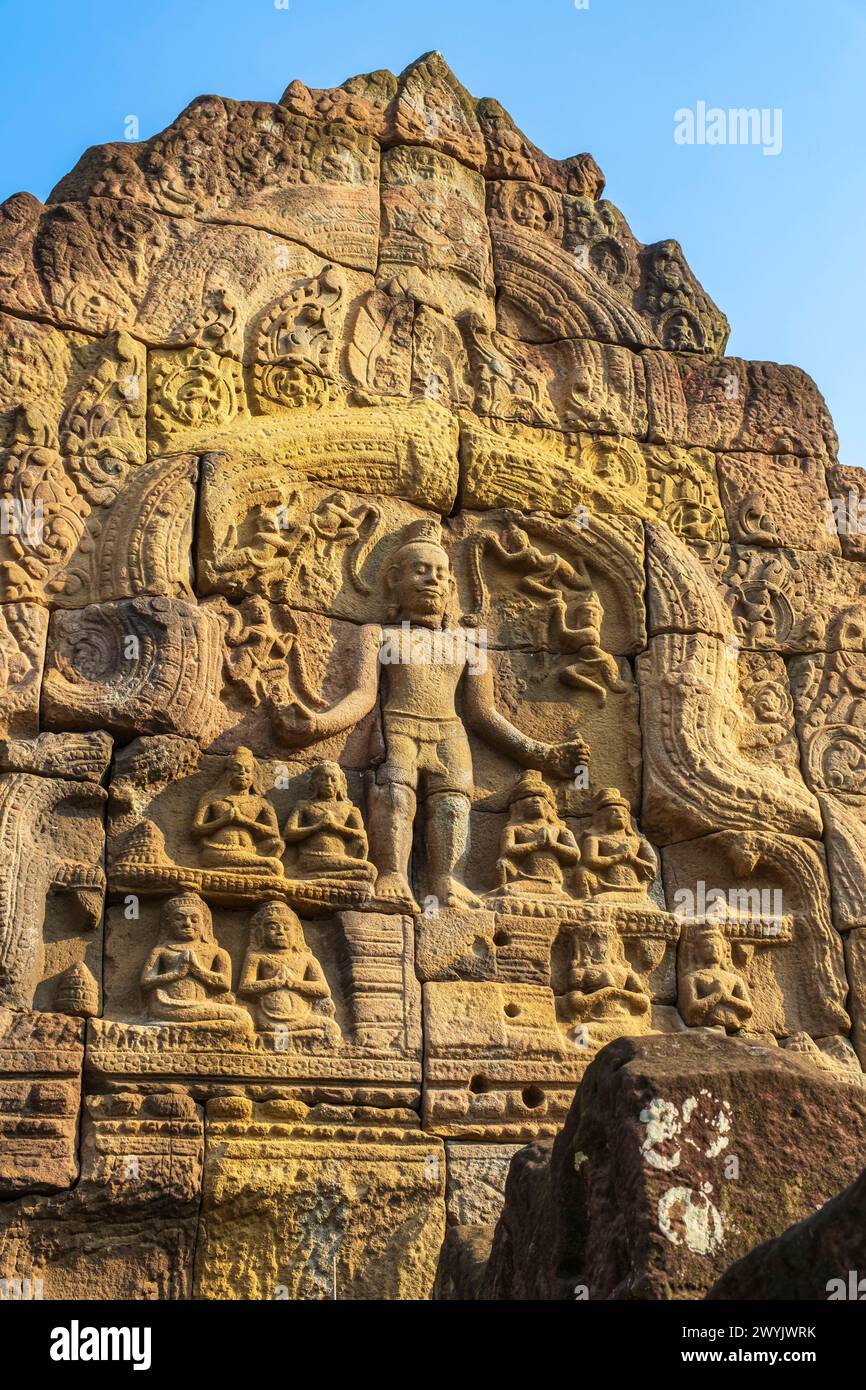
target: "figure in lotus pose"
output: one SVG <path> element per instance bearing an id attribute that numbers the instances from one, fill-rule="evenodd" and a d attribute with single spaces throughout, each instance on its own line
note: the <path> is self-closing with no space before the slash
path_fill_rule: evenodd
<path id="1" fill-rule="evenodd" d="M 282 874 L 281 857 L 283 850 L 276 813 L 267 799 L 254 791 L 255 761 L 249 749 L 241 747 L 228 757 L 222 774 L 215 786 L 200 799 L 191 830 L 192 836 L 202 842 L 201 861 L 204 867 L 264 872 Z"/>
<path id="2" fill-rule="evenodd" d="M 244 961 L 238 993 L 254 1003 L 258 1031 L 269 1031 L 284 1028 L 295 1034 L 324 1032 L 330 1041 L 339 1040 L 339 1031 L 333 1018 L 334 1008 L 329 988 L 321 967 L 306 943 L 301 923 L 294 912 L 286 903 L 276 900 L 264 904 L 254 915 L 250 924 L 250 945 Z"/>
<path id="3" fill-rule="evenodd" d="M 650 1012 L 651 1001 L 640 978 L 627 961 L 622 940 L 615 928 L 598 926 L 585 935 L 576 932 L 573 945 L 574 953 L 568 974 L 569 991 L 560 1002 L 560 1016 L 570 1022 L 603 1024 L 629 1019 L 642 1026 Z"/>
<path id="4" fill-rule="evenodd" d="M 470 801 L 474 788 L 472 760 L 464 722 L 482 739 L 520 764 L 566 778 L 588 760 L 587 747 L 578 736 L 558 748 L 525 735 L 495 709 L 491 671 L 482 650 L 470 640 L 467 630 L 448 627 L 448 614 L 456 587 L 436 523 L 423 521 L 411 525 L 385 572 L 392 626 L 364 628 L 358 681 L 354 690 L 326 712 L 315 712 L 298 703 L 274 711 L 276 726 L 287 741 L 311 742 L 351 728 L 376 705 L 381 673 L 383 747 L 378 755 L 368 820 L 372 858 L 378 872 L 376 896 L 417 912 L 408 877 L 418 793 L 425 797 L 426 855 L 430 876 L 429 891 L 443 907 L 479 907 L 481 902 L 460 882 L 460 868 L 468 846 Z M 457 710 L 458 691 L 462 702 L 462 719 Z"/>
<path id="5" fill-rule="evenodd" d="M 753 1009 L 746 983 L 733 968 L 728 943 L 718 927 L 702 923 L 687 930 L 681 942 L 680 951 L 683 960 L 678 975 L 678 1008 L 683 1019 L 690 1027 L 716 1027 L 731 1033 L 739 1031 L 751 1017 Z"/>
<path id="6" fill-rule="evenodd" d="M 283 829 L 285 843 L 293 853 L 290 868 L 293 874 L 305 877 L 338 877 L 370 881 L 375 872 L 367 860 L 368 842 L 360 812 L 349 797 L 345 774 L 336 762 L 325 761 L 315 766 L 310 775 L 310 797 L 298 802 L 287 819 Z"/>
<path id="7" fill-rule="evenodd" d="M 230 1022 L 241 1028 L 250 1029 L 249 1016 L 236 1003 L 231 991 L 231 962 L 228 953 L 216 943 L 210 910 L 201 898 L 194 894 L 182 894 L 172 898 L 163 905 L 160 919 L 161 940 L 150 954 L 143 969 L 140 984 L 147 1001 L 148 1014 L 152 1019 L 164 1022 L 211 1024 Z"/>
<path id="8" fill-rule="evenodd" d="M 580 842 L 581 860 L 577 876 L 582 897 L 602 895 L 622 901 L 639 903 L 642 898 L 651 906 L 647 892 L 655 877 L 657 860 L 653 848 L 633 824 L 629 803 L 615 788 L 608 788 L 598 793 L 593 802 L 591 823 L 582 833 Z"/>
<path id="9" fill-rule="evenodd" d="M 565 874 L 580 860 L 580 852 L 573 834 L 558 816 L 554 794 L 538 773 L 530 771 L 521 778 L 511 794 L 509 805 L 509 819 L 503 831 L 497 863 L 500 893 L 544 898 L 563 896 Z"/>

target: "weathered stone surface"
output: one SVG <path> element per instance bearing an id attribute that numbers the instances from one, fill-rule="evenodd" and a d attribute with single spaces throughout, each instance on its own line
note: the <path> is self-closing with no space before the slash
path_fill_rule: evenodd
<path id="1" fill-rule="evenodd" d="M 87 1099 L 82 1128 L 82 1175 L 72 1190 L 49 1197 L 27 1196 L 0 1206 L 0 1278 L 10 1281 L 41 1280 L 41 1296 L 47 1299 L 105 1300 L 110 1299 L 189 1299 L 193 1291 L 193 1264 L 202 1177 L 203 1131 L 201 1112 L 183 1093 L 120 1091 Z"/>
<path id="2" fill-rule="evenodd" d="M 831 538 L 837 537 L 843 556 L 847 559 L 862 561 L 866 558 L 866 476 L 861 468 L 847 467 L 833 463 L 825 469 L 828 498 L 825 527 Z"/>
<path id="3" fill-rule="evenodd" d="M 801 369 L 780 364 L 650 350 L 640 354 L 645 373 L 649 438 L 664 443 L 683 444 L 722 450 L 742 449 L 770 454 L 811 456 L 833 461 L 838 444 L 827 406 L 814 383 Z"/>
<path id="4" fill-rule="evenodd" d="M 113 742 L 106 732 L 88 732 L 83 734 L 57 733 L 44 733 L 30 739 L 0 739 L 0 772 L 28 772 L 98 784 L 102 782 L 110 766 Z"/>
<path id="5" fill-rule="evenodd" d="M 612 202 L 590 154 L 555 161 L 533 146 L 494 100 L 473 98 L 433 52 L 396 75 L 382 69 L 322 91 L 292 81 L 278 103 L 199 97 L 158 135 L 89 149 L 44 203 L 17 193 L 0 210 L 0 1002 L 12 1014 L 0 1064 L 12 1278 L 44 1263 L 46 1292 L 181 1297 L 430 1297 L 476 1296 L 513 1146 L 554 1136 L 593 1057 L 620 1037 L 675 1045 L 707 1026 L 797 1054 L 811 1075 L 861 1080 L 866 1043 L 866 759 L 863 487 L 837 464 L 834 427 L 816 387 L 799 369 L 723 357 L 729 327 L 671 238 L 644 245 Z M 86 1061 L 26 1043 L 51 1031 L 86 1033 Z M 541 1148 L 514 1167 L 533 1211 L 546 1181 Z M 195 1236 L 201 1185 L 202 1105 L 212 1101 L 203 1222 Z M 80 1086 L 91 1092 L 80 1178 L 74 1144 Z M 151 1167 L 124 1186 L 115 1171 L 140 1142 Z"/>
<path id="6" fill-rule="evenodd" d="M 489 1254 L 497 1221 L 502 1208 L 510 1162 L 520 1150 L 519 1145 L 446 1142 L 446 1232 L 437 1272 L 436 1299 L 466 1300 L 477 1297 Z"/>
<path id="7" fill-rule="evenodd" d="M 96 783 L 10 770 L 0 774 L 0 1004 L 16 1009 L 63 1008 L 56 996 L 68 968 L 82 966 L 91 974 L 98 999 L 102 960 L 102 913 L 104 890 L 102 809 L 106 794 Z"/>
<path id="8" fill-rule="evenodd" d="M 786 656 L 807 652 L 833 650 L 862 640 L 845 622 L 845 610 L 864 598 L 866 579 L 862 565 L 825 553 L 765 547 L 709 544 L 696 547 L 701 562 L 733 620 L 734 633 L 742 648 L 777 651 Z M 823 514 L 816 528 L 820 534 L 826 525 Z M 823 538 L 818 543 L 823 552 Z"/>
<path id="9" fill-rule="evenodd" d="M 679 965 L 680 1011 L 687 1025 L 723 1024 L 727 1030 L 782 1037 L 804 1032 L 816 1037 L 847 1034 L 851 1023 L 845 1007 L 847 989 L 841 937 L 833 926 L 824 858 L 821 845 L 779 834 L 731 831 L 668 846 L 662 853 L 667 901 L 684 923 Z M 698 996 L 711 984 L 710 993 L 720 995 L 719 1016 L 701 1017 L 703 1007 Z M 689 972 L 700 972 L 697 991 L 688 987 Z M 708 953 L 708 931 L 717 949 Z"/>
<path id="10" fill-rule="evenodd" d="M 574 1300 L 698 1298 L 765 1233 L 776 1234 L 826 1201 L 861 1170 L 866 1098 L 862 1089 L 777 1049 L 728 1040 L 708 1029 L 662 1039 L 620 1040 L 603 1051 L 588 1073 L 550 1156 L 538 1148 L 525 1149 L 514 1159 L 482 1297 Z"/>
<path id="11" fill-rule="evenodd" d="M 832 515 L 825 471 L 821 459 L 778 454 L 772 456 L 754 453 L 727 453 L 718 455 L 717 468 L 728 531 L 732 540 L 745 546 L 781 547 L 839 554 L 840 546 L 834 527 L 827 525 L 827 518 Z"/>
<path id="12" fill-rule="evenodd" d="M 0 1012 L 0 1192 L 4 1199 L 27 1193 L 51 1192 L 71 1186 L 78 1176 L 78 1129 L 84 1049 L 84 1026 L 80 1019 L 47 1012 L 20 1012 L 2 1008 Z"/>
<path id="13" fill-rule="evenodd" d="M 861 1271 L 866 1263 L 866 1243 L 864 1239 L 864 1206 L 866 1179 L 861 1176 L 818 1210 L 773 1239 L 764 1242 L 735 1262 L 708 1291 L 705 1298 L 713 1300 L 808 1301 L 862 1299 Z"/>
<path id="14" fill-rule="evenodd" d="M 247 1102 L 212 1102 L 208 1112 L 208 1133 L 195 1293 L 199 1297 L 227 1299 L 429 1299 L 445 1224 L 445 1158 L 443 1144 L 418 1130 L 416 1117 L 406 1112 L 307 1105 L 283 1099 L 254 1107 Z M 371 1208 L 377 1212 L 375 1226 L 368 1217 Z"/>
<path id="15" fill-rule="evenodd" d="M 382 222 L 378 276 L 383 284 L 394 278 L 402 290 L 421 302 L 457 318 L 472 312 L 493 325 L 493 287 L 490 262 L 489 236 L 484 215 L 484 183 L 481 177 L 450 157 L 419 146 L 399 145 L 384 152 L 382 160 Z"/>

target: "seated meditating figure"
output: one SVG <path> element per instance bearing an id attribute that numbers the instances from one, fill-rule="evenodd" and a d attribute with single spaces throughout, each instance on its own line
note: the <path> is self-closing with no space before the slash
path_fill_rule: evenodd
<path id="1" fill-rule="evenodd" d="M 564 883 L 566 874 L 580 860 L 580 852 L 573 834 L 557 814 L 555 795 L 538 772 L 530 770 L 518 780 L 509 798 L 509 818 L 502 834 L 497 862 L 498 884 L 496 892 L 542 898 L 565 896 Z"/>
<path id="2" fill-rule="evenodd" d="M 560 1001 L 560 1015 L 570 1023 L 625 1023 L 629 1020 L 636 1031 L 641 1031 L 651 1010 L 651 1001 L 639 976 L 626 959 L 622 939 L 615 929 L 599 925 L 586 934 L 575 932 L 573 945 L 574 953 L 568 974 L 569 991 Z"/>
<path id="3" fill-rule="evenodd" d="M 591 808 L 591 822 L 581 833 L 580 850 L 580 864 L 576 875 L 581 896 L 592 897 L 603 895 L 610 901 L 614 899 L 651 908 L 655 906 L 648 897 L 648 890 L 656 874 L 656 853 L 646 839 L 634 826 L 628 801 L 614 788 L 606 788 L 594 798 Z"/>
<path id="4" fill-rule="evenodd" d="M 289 815 L 283 829 L 283 837 L 290 850 L 289 872 L 296 877 L 328 877 L 372 882 L 376 872 L 367 860 L 367 837 L 360 811 L 350 799 L 345 775 L 337 762 L 323 761 L 312 769 L 309 779 L 310 797 L 298 802 Z"/>
<path id="5" fill-rule="evenodd" d="M 296 914 L 285 902 L 275 900 L 263 904 L 255 913 L 250 924 L 250 944 L 243 964 L 238 993 L 253 1002 L 257 1031 L 279 1031 L 286 1029 L 293 1034 L 324 1034 L 329 1042 L 339 1041 L 339 1029 L 333 1017 L 334 1009 L 329 988 L 320 964 L 307 946 L 301 924 Z"/>
<path id="6" fill-rule="evenodd" d="M 209 1025 L 230 1023 L 247 1031 L 250 1026 L 249 1016 L 236 1002 L 231 990 L 231 963 L 229 955 L 215 940 L 210 909 L 195 893 L 177 895 L 164 903 L 160 918 L 161 938 L 148 957 L 141 976 L 140 985 L 147 1002 L 147 1013 L 155 1021 Z"/>
<path id="7" fill-rule="evenodd" d="M 191 830 L 192 836 L 201 841 L 200 859 L 204 867 L 283 875 L 281 859 L 283 849 L 276 812 L 266 798 L 254 791 L 255 759 L 249 749 L 241 747 L 227 757 L 223 771 L 216 784 L 200 799 Z"/>
<path id="8" fill-rule="evenodd" d="M 719 928 L 707 923 L 700 923 L 687 929 L 679 945 L 681 965 L 678 971 L 678 1009 L 685 1023 L 691 1027 L 707 1027 L 723 1029 L 728 1033 L 738 1032 L 752 1017 L 753 1008 L 745 980 L 734 970 L 727 940 Z"/>

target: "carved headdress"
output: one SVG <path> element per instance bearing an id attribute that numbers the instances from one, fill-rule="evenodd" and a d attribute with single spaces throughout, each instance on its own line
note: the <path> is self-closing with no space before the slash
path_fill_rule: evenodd
<path id="1" fill-rule="evenodd" d="M 627 798 L 615 787 L 608 787 L 600 790 L 593 799 L 590 808 L 593 817 L 603 810 L 613 806 L 618 806 L 625 810 L 630 822 L 631 818 L 631 807 Z"/>
<path id="2" fill-rule="evenodd" d="M 556 811 L 556 800 L 554 792 L 546 783 L 541 773 L 531 768 L 523 774 L 515 784 L 511 791 L 508 804 L 511 808 L 521 801 L 538 796 L 542 797 L 552 809 Z"/>
<path id="3" fill-rule="evenodd" d="M 418 544 L 435 544 L 444 550 L 444 546 L 440 522 L 434 518 L 423 518 L 407 525 L 403 530 L 399 546 L 395 552 L 395 557 L 402 551 L 410 546 Z"/>

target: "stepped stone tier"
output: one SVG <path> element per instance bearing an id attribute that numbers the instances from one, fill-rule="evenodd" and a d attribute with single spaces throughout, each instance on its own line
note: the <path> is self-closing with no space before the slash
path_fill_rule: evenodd
<path id="1" fill-rule="evenodd" d="M 859 1087 L 866 1043 L 866 480 L 836 463 L 836 436 L 821 394 L 800 369 L 724 356 L 729 327 L 672 240 L 644 246 L 603 193 L 604 177 L 590 154 L 555 161 L 533 146 L 496 101 L 473 99 L 436 54 L 323 91 L 293 81 L 278 103 L 201 97 L 152 140 L 90 148 L 45 203 L 16 193 L 0 209 L 0 1279 L 41 1281 L 45 1298 L 427 1298 L 443 1291 L 443 1253 L 497 1220 L 511 1156 L 560 1130 L 586 1067 L 615 1039 L 728 1035 Z M 714 1244 L 712 1281 L 726 1262 Z"/>

